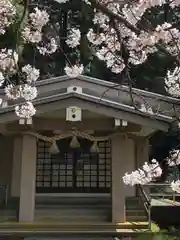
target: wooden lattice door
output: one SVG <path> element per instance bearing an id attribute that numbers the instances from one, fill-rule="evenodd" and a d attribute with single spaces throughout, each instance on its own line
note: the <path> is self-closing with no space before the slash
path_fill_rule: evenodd
<path id="1" fill-rule="evenodd" d="M 69 144 L 70 140 L 62 140 L 57 142 L 60 150 L 60 153 L 56 155 L 51 155 L 49 152 L 49 143 L 41 141 L 38 142 L 37 147 L 37 163 L 36 186 L 37 192 L 52 192 L 56 193 L 60 192 L 65 193 L 76 192 L 83 193 L 110 192 L 111 180 L 111 158 L 110 143 L 107 141 L 103 142 L 99 142 L 99 146 L 100 152 L 97 154 L 90 153 L 90 149 L 91 143 L 85 140 L 80 141 L 81 145 L 81 148 L 75 149 L 70 149 Z"/>

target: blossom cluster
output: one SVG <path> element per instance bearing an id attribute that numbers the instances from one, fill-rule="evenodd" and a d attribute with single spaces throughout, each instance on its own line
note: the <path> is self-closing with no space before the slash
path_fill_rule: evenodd
<path id="1" fill-rule="evenodd" d="M 20 98 L 24 99 L 25 102 L 15 107 L 15 111 L 17 115 L 21 118 L 28 119 L 34 115 L 36 111 L 31 101 L 35 99 L 38 93 L 35 84 L 40 75 L 40 70 L 29 64 L 25 65 L 20 69 L 18 65 L 19 57 L 16 51 L 12 49 L 0 49 L 0 86 L 5 85 L 5 91 L 6 99 L 11 100 L 16 100 Z M 43 45 L 43 28 L 49 21 L 49 15 L 46 11 L 35 8 L 33 13 L 32 11 L 28 17 L 28 21 L 21 33 L 23 40 L 27 43 L 35 44 L 37 48 L 42 55 L 54 53 L 57 49 L 57 45 L 55 39 L 51 38 L 47 45 Z M 16 13 L 16 9 L 15 5 L 12 5 L 11 1 L 6 1 L 0 0 L 0 18 L 4 18 L 3 19 L 0 24 L 0 30 L 1 34 L 5 33 L 6 28 L 12 23 L 12 18 Z M 19 78 L 20 84 L 17 86 L 7 80 L 14 75 L 18 75 L 16 74 L 20 75 L 20 78 L 23 78 L 23 84 L 21 84 L 21 80 Z"/>
<path id="2" fill-rule="evenodd" d="M 180 32 L 176 28 L 172 28 L 171 24 L 165 23 L 156 27 L 154 31 L 148 32 L 141 30 L 138 34 L 132 31 L 125 26 L 121 23 L 116 25 L 116 29 L 109 25 L 109 20 L 106 16 L 102 18 L 102 14 L 97 13 L 95 17 L 95 23 L 98 23 L 103 31 L 96 33 L 91 28 L 87 35 L 88 40 L 99 49 L 97 52 L 97 57 L 101 60 L 105 61 L 107 66 L 112 70 L 112 72 L 118 73 L 122 72 L 125 67 L 124 60 L 121 53 L 122 43 L 125 45 L 129 53 L 128 63 L 135 65 L 141 64 L 146 61 L 149 55 L 157 51 L 157 44 L 160 42 L 164 42 L 167 51 L 173 55 L 177 55 L 179 50 Z M 118 33 L 120 38 L 118 38 Z"/>
<path id="3" fill-rule="evenodd" d="M 29 14 L 29 22 L 25 28 L 23 29 L 22 34 L 22 35 L 24 39 L 25 40 L 32 43 L 38 43 L 42 41 L 42 28 L 47 24 L 49 20 L 49 16 L 47 12 L 46 11 L 42 11 L 40 10 L 36 7 L 34 10 L 36 11 L 34 12 Z"/>
<path id="4" fill-rule="evenodd" d="M 150 55 L 158 50 L 158 44 L 162 44 L 163 48 L 170 54 L 178 57 L 180 48 L 180 33 L 178 29 L 173 27 L 170 23 L 165 22 L 161 25 L 158 25 L 154 28 L 150 30 L 143 30 L 136 27 L 141 18 L 148 9 L 166 4 L 166 0 L 158 0 L 154 1 L 150 0 L 142 1 L 141 0 L 125 4 L 123 7 L 121 2 L 106 0 L 99 0 L 98 3 L 104 6 L 114 14 L 118 15 L 125 19 L 128 23 L 135 27 L 136 31 L 131 28 L 126 24 L 117 20 L 112 24 L 110 17 L 99 9 L 94 9 L 95 12 L 93 21 L 95 28 L 90 28 L 87 34 L 87 38 L 91 44 L 96 53 L 96 56 L 101 60 L 106 62 L 106 66 L 111 69 L 112 72 L 119 74 L 124 70 L 127 64 L 138 65 L 144 63 Z M 179 78 L 177 68 L 173 70 L 172 74 L 177 76 L 172 78 L 168 71 L 165 81 L 167 92 L 175 97 L 180 96 Z M 66 42 L 69 43 L 69 47 L 75 47 L 79 45 L 80 32 L 76 35 L 74 31 L 71 36 L 72 41 L 68 38 Z M 125 47 L 128 53 L 128 59 L 126 59 L 126 64 L 122 54 L 122 47 Z M 179 5 L 180 1 L 171 1 L 168 5 L 172 8 Z M 86 2 L 89 4 L 90 0 Z M 81 72 L 80 70 L 76 73 Z"/>
<path id="5" fill-rule="evenodd" d="M 77 28 L 71 28 L 68 33 L 67 40 L 66 38 L 66 43 L 69 47 L 73 49 L 74 48 L 80 45 L 81 35 L 81 33 L 79 29 Z M 72 77 L 77 77 L 77 76 L 82 74 L 84 69 L 83 65 L 81 64 L 77 65 L 73 65 L 71 66 L 67 65 L 64 69 L 65 72 L 68 76 L 74 78 Z"/>
<path id="6" fill-rule="evenodd" d="M 34 115 L 36 111 L 33 105 L 30 101 L 34 100 L 37 96 L 37 89 L 34 85 L 34 84 L 39 77 L 40 72 L 39 71 L 39 70 L 32 66 L 28 64 L 23 67 L 22 68 L 22 73 L 26 74 L 25 75 L 25 78 L 26 84 L 15 86 L 11 84 L 6 86 L 5 88 L 5 92 L 6 96 L 9 100 L 15 100 L 21 98 L 25 100 L 25 103 L 16 106 L 15 109 L 16 115 L 21 118 L 30 118 Z"/>
<path id="7" fill-rule="evenodd" d="M 36 44 L 37 48 L 39 51 L 39 53 L 43 55 L 50 54 L 54 53 L 57 49 L 57 44 L 55 39 L 54 38 L 50 38 L 49 42 L 46 44 L 42 41 L 43 35 L 43 27 L 47 25 L 49 21 L 49 15 L 45 10 L 41 10 L 36 7 L 33 12 L 29 14 L 29 20 L 25 28 L 23 29 L 22 34 L 23 37 L 25 41 L 34 44 Z"/>
<path id="8" fill-rule="evenodd" d="M 123 177 L 123 182 L 127 185 L 133 186 L 138 184 L 143 185 L 145 185 L 155 180 L 162 175 L 162 170 L 157 160 L 153 159 L 150 163 L 145 162 L 142 168 L 136 170 L 131 172 L 132 173 L 125 173 L 125 175 Z M 180 165 L 180 150 L 178 149 L 170 152 L 169 157 L 166 159 L 169 166 L 172 167 L 179 165 Z M 173 180 L 170 185 L 172 190 L 178 193 L 180 193 L 180 180 Z"/>
<path id="9" fill-rule="evenodd" d="M 4 34 L 9 26 L 13 23 L 13 20 L 16 14 L 16 9 L 15 7 L 10 0 L 0 0 L 0 35 Z"/>
<path id="10" fill-rule="evenodd" d="M 79 29 L 77 29 L 73 28 L 69 30 L 68 38 L 67 38 L 66 42 L 69 47 L 73 48 L 77 47 L 80 43 L 81 35 L 81 33 Z"/>
<path id="11" fill-rule="evenodd" d="M 175 97 L 179 97 L 180 93 L 180 67 L 178 66 L 174 68 L 176 69 L 171 70 L 173 71 L 168 70 L 167 73 L 165 80 L 165 85 L 166 89 L 169 93 L 170 94 Z"/>
<path id="12" fill-rule="evenodd" d="M 145 162 L 141 169 L 136 170 L 131 173 L 125 173 L 125 175 L 123 177 L 123 182 L 127 185 L 133 186 L 137 184 L 141 184 L 142 185 L 147 184 L 154 180 L 162 175 L 162 170 L 157 160 L 153 159 L 150 163 Z"/>
<path id="13" fill-rule="evenodd" d="M 16 72 L 16 67 L 18 60 L 18 54 L 14 51 L 11 49 L 1 49 L 0 54 L 0 70 L 2 75 L 2 72 L 7 72 L 5 73 L 9 72 L 12 73 Z"/>
<path id="14" fill-rule="evenodd" d="M 174 192 L 180 193 L 180 180 L 175 180 L 177 181 L 172 181 L 171 183 L 171 187 Z"/>
<path id="15" fill-rule="evenodd" d="M 77 77 L 77 76 L 82 74 L 84 69 L 83 65 L 81 63 L 80 67 L 79 65 L 70 66 L 66 66 L 65 68 L 65 72 L 68 76 L 72 78 Z"/>
<path id="16" fill-rule="evenodd" d="M 36 110 L 31 102 L 27 101 L 29 102 L 25 102 L 27 103 L 21 105 L 17 105 L 15 108 L 15 113 L 16 111 L 17 116 L 23 119 L 31 119 L 31 118 L 34 114 L 35 116 Z"/>
<path id="17" fill-rule="evenodd" d="M 175 166 L 180 165 L 180 150 L 178 149 L 176 150 L 174 150 L 170 151 L 169 156 L 167 159 L 167 162 L 170 167 L 171 167 Z"/>
<path id="18" fill-rule="evenodd" d="M 170 167 L 174 167 L 180 165 L 180 151 L 179 149 L 175 149 L 175 150 L 170 151 L 169 157 L 166 159 L 168 164 Z M 171 182 L 171 186 L 172 190 L 178 193 L 180 193 L 180 180 L 174 180 Z"/>

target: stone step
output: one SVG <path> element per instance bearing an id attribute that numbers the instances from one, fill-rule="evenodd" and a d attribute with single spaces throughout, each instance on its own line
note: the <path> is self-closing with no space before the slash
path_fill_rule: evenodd
<path id="1" fill-rule="evenodd" d="M 85 214 L 84 212 L 82 213 L 75 212 L 71 214 L 66 212 L 62 213 L 62 212 L 55 213 L 57 214 L 51 212 L 45 211 L 47 212 L 37 212 L 37 210 L 35 213 L 35 217 L 40 218 L 51 218 L 68 219 L 77 219 L 75 218 L 81 219 L 79 218 L 84 219 L 93 219 L 91 218 L 98 219 L 96 218 L 101 219 L 107 219 L 110 214 L 105 212 L 101 213 L 97 212 L 89 213 L 86 212 Z"/>
<path id="2" fill-rule="evenodd" d="M 141 210 L 137 210 L 133 209 L 135 210 L 126 210 L 126 215 L 129 216 L 145 216 L 146 214 L 146 213 L 143 209 Z"/>
<path id="3" fill-rule="evenodd" d="M 143 207 L 141 203 L 140 205 L 140 202 L 133 199 L 131 199 L 129 203 L 126 203 L 126 213 L 127 221 L 133 222 L 134 221 L 147 221 L 147 215 L 144 208 Z"/>
<path id="4" fill-rule="evenodd" d="M 36 202 L 37 206 L 39 204 L 56 205 L 74 205 L 72 204 L 79 205 L 88 205 L 86 204 L 95 205 L 111 205 L 111 198 L 109 197 L 72 197 L 61 197 L 55 196 L 57 197 L 42 196 L 38 196 L 40 197 L 36 197 Z"/>
<path id="5" fill-rule="evenodd" d="M 93 206 L 81 207 L 83 206 L 71 206 L 68 208 L 64 206 L 50 206 L 46 207 L 45 205 L 41 206 L 36 207 L 36 212 L 53 213 L 53 214 L 66 213 L 74 214 L 77 213 L 79 214 L 84 213 L 82 214 L 90 213 L 94 214 L 99 213 L 104 213 L 111 212 L 111 208 L 110 206 L 106 207 L 100 206 L 99 207 Z M 129 215 L 143 215 L 145 214 L 145 210 L 143 209 L 136 209 L 138 208 L 133 209 L 129 208 L 130 209 L 126 209 L 126 214 Z"/>
<path id="6" fill-rule="evenodd" d="M 5 211 L 1 211 L 0 214 L 0 223 L 10 221 L 12 222 L 17 221 L 16 212 L 14 211 L 7 211 L 9 212 Z"/>
<path id="7" fill-rule="evenodd" d="M 87 223 L 83 221 L 79 222 L 70 223 L 64 221 L 63 223 L 51 222 L 41 223 L 43 222 L 24 223 L 4 223 L 0 224 L 0 231 L 3 229 L 9 229 L 13 230 L 14 229 L 18 230 L 22 229 L 27 231 L 30 230 L 38 231 L 39 230 L 53 231 L 58 230 L 89 230 L 93 231 L 100 230 L 105 230 L 132 229 L 147 229 L 148 223 L 146 222 L 132 222 L 134 223 L 128 222 L 115 224 L 110 222 L 95 222 L 97 223 L 91 222 Z"/>
<path id="8" fill-rule="evenodd" d="M 55 222 L 63 222 L 82 221 L 82 218 L 84 222 L 93 221 L 110 221 L 110 216 L 106 215 L 99 216 L 97 215 L 82 216 L 76 215 L 72 217 L 72 216 L 67 217 L 69 216 L 59 215 L 43 215 L 45 214 L 39 215 L 35 214 L 35 221 L 44 222 L 42 221 Z M 132 222 L 142 222 L 147 221 L 147 216 L 145 215 L 138 215 L 140 216 L 134 215 L 127 215 L 127 221 Z M 11 213 L 7 214 L 1 214 L 0 218 L 0 222 L 7 222 L 5 221 L 12 222 L 17 221 L 17 219 L 15 213 Z"/>
<path id="9" fill-rule="evenodd" d="M 132 197 L 126 197 L 126 202 L 139 202 L 139 197 L 134 196 Z"/>
<path id="10" fill-rule="evenodd" d="M 139 205 L 141 204 L 137 205 L 138 204 L 135 205 L 126 204 L 126 209 L 129 210 L 141 210 L 139 211 L 143 210 L 144 210 L 144 209 L 143 205 Z"/>
<path id="11" fill-rule="evenodd" d="M 38 222 L 52 222 L 57 223 L 55 222 L 61 223 L 66 222 L 70 223 L 75 222 L 82 222 L 82 219 L 84 223 L 89 222 L 106 222 L 111 219 L 108 219 L 108 217 L 104 216 L 83 216 L 85 217 L 79 216 L 72 217 L 64 216 L 50 216 L 46 215 L 46 216 L 35 215 L 35 221 Z"/>
<path id="12" fill-rule="evenodd" d="M 71 204 L 70 208 L 65 207 L 61 206 L 59 209 L 47 208 L 40 208 L 35 210 L 35 219 L 40 220 L 48 220 L 67 221 L 75 221 L 77 218 L 78 220 L 82 219 L 85 221 L 93 220 L 96 221 L 106 220 L 111 217 L 110 216 L 111 212 L 110 207 L 108 210 L 101 207 L 102 208 L 98 208 L 91 206 L 87 206 L 86 208 L 83 206 L 72 206 Z"/>
<path id="13" fill-rule="evenodd" d="M 143 222 L 147 221 L 147 216 L 143 215 L 145 216 L 127 216 L 126 219 L 127 221 L 132 222 Z"/>
<path id="14" fill-rule="evenodd" d="M 68 223 L 76 221 L 77 222 L 81 222 L 82 220 L 85 222 L 98 222 L 102 221 L 106 222 L 111 220 L 111 218 L 105 215 L 101 216 L 97 215 L 81 216 L 66 216 L 58 215 L 60 216 L 50 215 L 35 215 L 35 221 L 42 222 L 70 222 Z M 147 221 L 147 217 L 144 215 L 140 216 L 127 216 L 127 218 L 126 220 L 130 222 L 143 222 Z"/>
<path id="15" fill-rule="evenodd" d="M 0 224 L 6 222 L 17 222 L 17 220 L 16 216 L 2 216 L 0 219 Z"/>
<path id="16" fill-rule="evenodd" d="M 48 209 L 57 210 L 72 209 L 72 210 L 75 209 L 79 210 L 84 209 L 94 210 L 95 208 L 96 210 L 103 209 L 111 209 L 111 205 L 107 204 L 108 205 L 98 204 L 98 205 L 93 204 L 89 205 L 91 204 L 86 204 L 82 205 L 76 204 L 70 205 L 69 203 L 68 205 L 64 204 L 55 204 L 55 205 L 53 204 L 49 205 L 51 204 L 46 205 L 48 204 L 36 204 L 36 209 Z"/>
<path id="17" fill-rule="evenodd" d="M 68 198 L 62 197 L 55 198 L 51 197 L 45 198 L 45 202 L 43 197 L 37 199 L 41 201 L 36 201 L 35 219 L 38 221 L 61 221 L 59 222 L 65 221 L 65 222 L 78 220 L 79 221 L 83 219 L 85 221 L 106 221 L 111 219 L 111 203 L 107 197 L 105 201 L 105 199 L 101 202 L 98 201 L 99 198 L 91 198 L 92 203 L 89 198 Z M 126 198 L 126 214 L 128 221 L 146 221 L 147 219 L 146 213 L 142 205 L 138 199 L 134 197 Z M 12 220 L 16 219 L 16 215 L 17 213 L 14 209 L 14 202 L 5 208 L 7 209 L 0 212 L 0 221 Z M 83 199 L 85 199 L 84 203 Z"/>

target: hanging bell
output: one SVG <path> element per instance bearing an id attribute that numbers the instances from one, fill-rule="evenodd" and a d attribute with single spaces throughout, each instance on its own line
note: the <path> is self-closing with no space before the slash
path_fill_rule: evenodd
<path id="1" fill-rule="evenodd" d="M 70 147 L 73 148 L 79 148 L 80 146 L 80 144 L 76 136 L 73 136 L 73 137 L 70 143 Z"/>
<path id="2" fill-rule="evenodd" d="M 55 140 L 53 140 L 51 145 L 49 149 L 49 152 L 52 154 L 58 154 L 60 152 Z"/>
<path id="3" fill-rule="evenodd" d="M 99 153 L 100 150 L 98 146 L 97 141 L 94 141 L 90 149 L 90 152 L 95 153 Z"/>

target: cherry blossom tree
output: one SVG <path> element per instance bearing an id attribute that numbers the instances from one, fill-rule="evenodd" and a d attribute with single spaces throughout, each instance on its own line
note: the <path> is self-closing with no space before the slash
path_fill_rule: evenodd
<path id="1" fill-rule="evenodd" d="M 59 36 L 58 32 L 59 26 L 59 22 L 52 23 L 53 13 L 50 5 L 39 4 L 39 1 L 17 0 L 0 0 L 0 32 L 1 38 L 7 35 L 12 31 L 15 37 L 13 44 L 4 44 L 0 50 L 0 84 L 4 89 L 5 95 L 1 102 L 2 107 L 7 106 L 8 100 L 24 99 L 23 102 L 15 107 L 15 112 L 19 118 L 29 120 L 35 115 L 36 111 L 31 101 L 37 97 L 36 81 L 40 78 L 41 70 L 37 67 L 39 62 L 35 60 L 28 63 L 27 53 L 27 49 L 33 49 L 35 52 L 44 57 L 55 56 L 56 51 L 61 51 L 65 57 L 64 73 L 71 77 L 75 77 L 81 74 L 85 74 L 88 63 L 81 62 L 81 57 L 78 50 L 84 38 L 88 41 L 88 49 L 91 49 L 93 56 L 104 62 L 107 68 L 114 74 L 125 75 L 131 92 L 132 84 L 132 80 L 130 74 L 131 69 L 135 66 L 143 65 L 151 56 L 159 52 L 172 59 L 172 63 L 170 67 L 166 69 L 164 78 L 165 88 L 168 93 L 175 97 L 180 97 L 180 32 L 175 21 L 168 21 L 168 14 L 175 16 L 180 4 L 180 0 L 138 0 L 134 1 L 106 0 L 55 0 L 59 10 L 65 8 L 67 13 L 66 20 L 68 28 L 64 36 Z M 123 179 L 124 183 L 129 185 L 142 184 L 147 184 L 162 174 L 162 169 L 157 161 L 154 159 L 149 163 L 145 163 L 142 168 L 130 173 L 126 173 Z M 72 7 L 79 4 L 85 5 L 88 10 L 86 18 L 90 18 L 91 25 L 86 33 L 77 21 L 75 25 L 72 20 Z M 173 164 L 180 165 L 179 150 L 175 150 L 170 153 L 170 158 L 165 160 L 171 165 Z M 154 10 L 156 14 L 163 12 L 164 17 L 160 24 L 157 24 L 148 16 L 152 14 Z M 134 107 L 140 111 L 146 111 L 153 115 L 154 113 L 150 106 L 146 104 L 142 104 L 139 108 L 132 99 Z M 171 186 L 174 191 L 180 192 L 180 180 L 171 182 Z M 62 39 L 65 41 L 60 45 Z"/>

